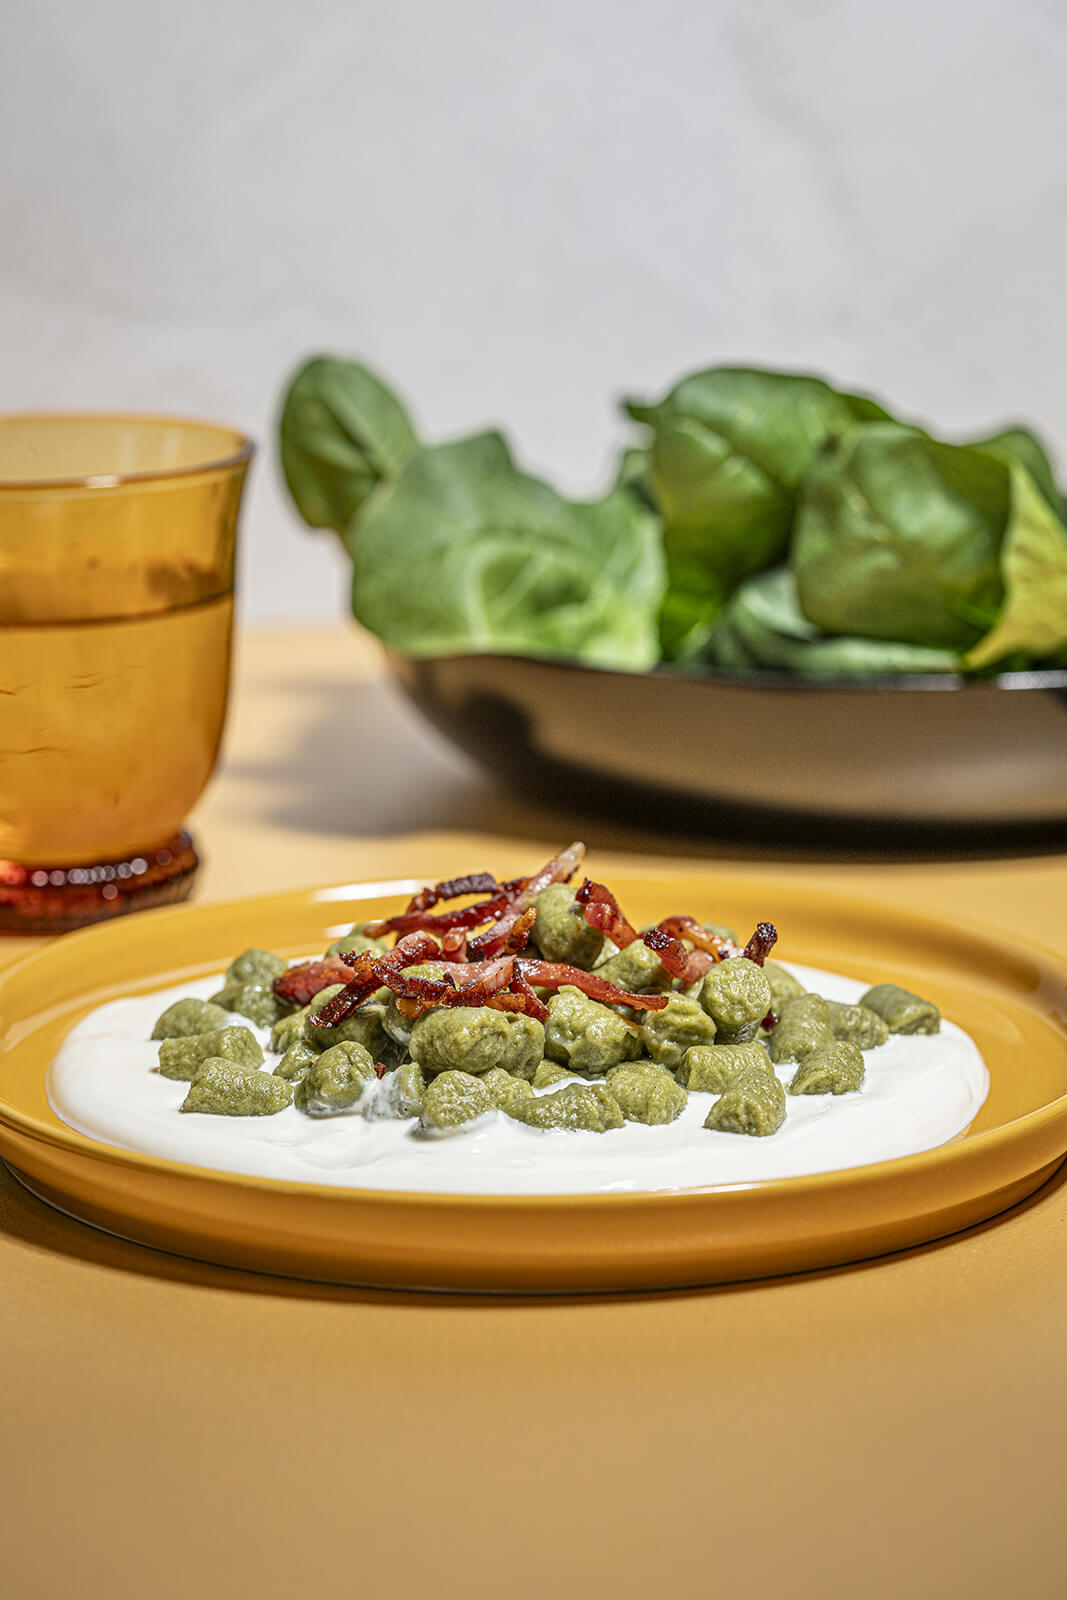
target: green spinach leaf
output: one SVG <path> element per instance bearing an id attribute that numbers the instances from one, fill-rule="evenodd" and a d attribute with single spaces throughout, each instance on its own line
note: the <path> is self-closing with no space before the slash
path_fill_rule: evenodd
<path id="1" fill-rule="evenodd" d="M 1032 659 L 1054 661 L 1067 660 L 1067 529 L 1053 511 L 1029 472 L 1017 463 L 1011 467 L 1011 513 L 1001 552 L 1001 568 L 1005 593 L 1004 605 L 995 626 L 967 653 L 966 666 L 979 671 L 1018 654 Z"/>
<path id="2" fill-rule="evenodd" d="M 378 378 L 358 362 L 318 356 L 305 363 L 290 380 L 280 419 L 281 460 L 287 485 L 302 517 L 313 527 L 328 527 L 342 533 L 370 493 L 381 481 L 391 479 L 418 445 L 414 429 L 401 403 Z"/>
<path id="3" fill-rule="evenodd" d="M 618 489 L 596 503 L 571 503 L 542 482 L 518 471 L 500 434 L 490 433 L 417 452 L 349 528 L 347 540 L 354 561 L 353 606 L 356 618 L 390 644 L 418 655 L 484 651 L 565 657 L 604 667 L 644 671 L 658 660 L 656 617 L 665 582 L 657 519 L 629 489 Z"/>
<path id="4" fill-rule="evenodd" d="M 637 446 L 629 446 L 622 451 L 617 462 L 614 487 L 627 489 L 639 497 L 646 506 L 653 510 L 657 509 L 652 484 L 651 465 L 647 451 Z"/>
<path id="5" fill-rule="evenodd" d="M 973 441 L 969 447 L 997 456 L 1010 464 L 1017 462 L 1027 469 L 1034 482 L 1058 517 L 1064 516 L 1064 500 L 1058 489 L 1050 460 L 1042 444 L 1030 430 L 1020 426 L 1016 426 L 984 439 Z"/>
<path id="6" fill-rule="evenodd" d="M 864 678 L 901 674 L 959 672 L 961 663 L 955 651 L 931 649 L 905 643 L 848 636 L 827 636 L 804 616 L 797 603 L 795 577 L 787 567 L 779 567 L 750 578 L 735 592 L 721 614 L 712 633 L 708 651 L 708 661 L 725 670 L 784 671 L 817 678 Z"/>
<path id="7" fill-rule="evenodd" d="M 879 423 L 855 427 L 849 434 L 828 444 L 811 466 L 804 485 L 791 552 L 801 610 L 808 619 L 826 632 L 900 641 L 921 646 L 963 651 L 974 645 L 996 618 L 1004 594 L 998 556 L 1009 513 L 1010 469 L 1003 460 L 978 449 L 942 444 L 902 425 Z"/>
<path id="8" fill-rule="evenodd" d="M 684 660 L 700 656 L 720 608 L 743 578 L 781 559 L 787 550 L 799 486 L 813 455 L 829 435 L 842 432 L 854 423 L 887 416 L 874 400 L 838 392 L 817 377 L 722 366 L 691 375 L 680 382 L 659 405 L 628 403 L 628 414 L 652 430 L 650 451 L 653 489 L 663 515 L 669 583 L 660 622 L 665 655 Z"/>

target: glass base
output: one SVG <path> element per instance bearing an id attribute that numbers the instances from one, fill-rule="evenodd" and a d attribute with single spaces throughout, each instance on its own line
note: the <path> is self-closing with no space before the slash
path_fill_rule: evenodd
<path id="1" fill-rule="evenodd" d="M 67 866 L 27 866 L 0 858 L 0 933 L 31 934 L 58 934 L 134 911 L 178 902 L 188 897 L 200 862 L 191 838 L 184 830 L 157 846 L 123 860 Z"/>

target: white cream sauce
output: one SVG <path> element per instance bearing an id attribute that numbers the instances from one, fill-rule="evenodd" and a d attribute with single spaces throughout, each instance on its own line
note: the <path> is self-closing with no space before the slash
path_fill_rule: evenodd
<path id="1" fill-rule="evenodd" d="M 314 1120 L 292 1106 L 269 1117 L 228 1117 L 178 1112 L 189 1084 L 167 1079 L 154 1070 L 159 1046 L 148 1037 L 159 1014 L 176 999 L 192 995 L 205 1000 L 221 986 L 221 976 L 99 1006 L 73 1029 L 50 1067 L 46 1089 L 53 1109 L 65 1123 L 105 1143 L 190 1164 L 253 1176 L 366 1189 L 479 1194 L 537 1194 L 665 1191 L 819 1173 L 898 1157 L 939 1146 L 966 1130 L 988 1093 L 988 1072 L 972 1039 L 948 1021 L 937 1036 L 892 1036 L 887 1044 L 864 1054 L 867 1076 L 860 1091 L 842 1096 L 787 1096 L 787 1121 L 774 1136 L 757 1138 L 704 1130 L 703 1123 L 715 1096 L 695 1091 L 677 1122 L 656 1128 L 632 1123 L 606 1134 L 534 1131 L 496 1111 L 464 1132 L 434 1139 L 417 1136 L 414 1121 L 368 1121 L 357 1114 Z M 869 985 L 790 963 L 789 968 L 809 987 L 832 999 L 855 1001 Z M 279 1059 L 268 1052 L 269 1032 L 234 1014 L 228 1021 L 251 1027 L 263 1046 L 267 1072 Z M 787 1084 L 795 1068 L 783 1066 L 778 1073 Z"/>

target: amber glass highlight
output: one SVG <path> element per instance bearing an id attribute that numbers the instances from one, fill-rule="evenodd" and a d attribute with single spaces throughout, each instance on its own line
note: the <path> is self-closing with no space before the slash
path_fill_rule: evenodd
<path id="1" fill-rule="evenodd" d="M 229 429 L 161 417 L 48 416 L 0 417 L 0 858 L 6 861 L 7 913 L 0 897 L 0 923 L 27 927 L 27 907 L 12 921 L 11 884 L 40 889 L 44 869 L 52 889 L 78 886 L 83 922 L 86 883 L 110 881 L 106 868 L 151 857 L 173 840 L 214 767 L 225 717 L 231 645 L 235 538 L 241 494 L 252 446 Z M 101 897 L 99 914 L 132 907 L 136 886 L 127 872 L 115 880 L 123 891 Z"/>

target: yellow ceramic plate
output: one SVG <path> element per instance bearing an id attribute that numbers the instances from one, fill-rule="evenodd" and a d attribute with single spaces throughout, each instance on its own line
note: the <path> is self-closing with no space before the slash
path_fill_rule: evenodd
<path id="1" fill-rule="evenodd" d="M 291 956 L 320 952 L 339 927 L 394 910 L 408 883 L 367 884 L 146 913 L 61 939 L 30 955 L 0 976 L 0 1152 L 34 1193 L 88 1223 L 168 1251 L 256 1270 L 366 1285 L 535 1292 L 658 1288 L 754 1277 L 866 1258 L 948 1234 L 1006 1209 L 1041 1185 L 1067 1153 L 1067 974 L 1055 956 L 1012 949 L 947 922 L 918 918 L 866 901 L 667 870 L 657 874 L 611 874 L 612 886 L 635 921 L 682 909 L 744 928 L 769 915 L 782 927 L 785 957 L 872 981 L 893 980 L 922 989 L 974 1037 L 991 1070 L 991 1096 L 966 1135 L 929 1153 L 824 1175 L 667 1193 L 544 1197 L 442 1196 L 359 1190 L 250 1178 L 134 1153 L 87 1138 L 59 1121 L 46 1103 L 46 1066 L 72 1025 L 102 1001 L 217 972 L 241 949 L 255 943 Z"/>

